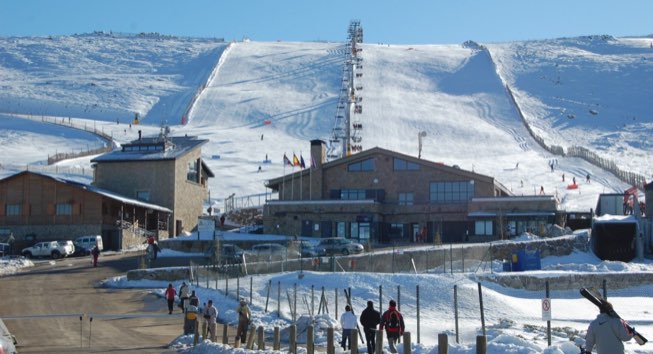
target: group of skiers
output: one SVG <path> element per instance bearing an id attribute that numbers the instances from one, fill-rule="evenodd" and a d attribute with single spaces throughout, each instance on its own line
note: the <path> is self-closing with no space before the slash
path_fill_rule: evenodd
<path id="1" fill-rule="evenodd" d="M 404 318 L 398 309 L 396 300 L 390 300 L 388 308 L 382 314 L 374 308 L 374 301 L 368 301 L 367 306 L 357 320 L 350 305 L 346 305 L 345 311 L 340 318 L 340 322 L 342 329 L 342 338 L 339 344 L 345 350 L 350 350 L 352 342 L 358 338 L 352 338 L 352 332 L 358 325 L 358 319 L 363 328 L 368 353 L 374 353 L 376 349 L 376 330 L 385 330 L 390 352 L 397 353 L 397 344 L 405 329 Z M 586 336 L 586 344 L 585 353 L 590 353 L 594 349 L 600 354 L 617 354 L 624 353 L 623 341 L 628 341 L 635 335 L 634 330 L 623 320 L 610 314 L 612 305 L 606 301 L 606 307 L 601 309 L 601 313 L 590 323 Z M 170 282 L 164 294 L 168 304 L 169 315 L 173 312 L 175 298 L 178 294 L 180 301 L 179 306 L 185 315 L 184 328 L 184 334 L 191 334 L 195 332 L 198 321 L 198 314 L 202 313 L 202 337 L 215 343 L 218 311 L 211 300 L 204 304 L 203 310 L 199 308 L 200 301 L 194 290 L 189 293 L 189 286 L 184 281 L 177 292 Z M 236 338 L 236 343 L 246 343 L 248 329 L 251 323 L 251 312 L 245 299 L 241 297 L 237 311 L 239 317 Z"/>
<path id="2" fill-rule="evenodd" d="M 195 333 L 195 326 L 197 326 L 199 321 L 198 315 L 201 313 L 202 317 L 202 338 L 209 339 L 215 343 L 217 338 L 216 333 L 217 321 L 219 313 L 218 309 L 213 304 L 213 299 L 204 304 L 203 308 L 199 307 L 200 301 L 194 289 L 191 292 L 187 283 L 183 281 L 178 292 L 170 282 L 164 293 L 167 302 L 169 314 L 172 314 L 176 297 L 179 296 L 179 306 L 184 314 L 184 333 L 186 335 Z M 237 331 L 236 342 L 245 343 L 247 335 L 247 330 L 251 321 L 251 313 L 246 300 L 241 298 L 237 310 L 236 310 L 239 315 L 239 322 Z"/>
<path id="3" fill-rule="evenodd" d="M 396 345 L 399 339 L 404 334 L 405 326 L 403 316 L 397 308 L 397 304 L 394 300 L 390 300 L 388 309 L 381 315 L 380 312 L 374 309 L 374 305 L 372 301 L 367 301 L 367 307 L 362 312 L 359 319 L 363 327 L 368 353 L 374 353 L 376 349 L 376 335 L 377 325 L 379 330 L 385 330 L 388 341 L 389 348 L 392 353 L 397 353 Z M 345 308 L 345 312 L 341 315 L 340 322 L 342 329 L 342 339 L 340 345 L 345 350 L 351 349 L 352 340 L 358 340 L 352 337 L 352 330 L 357 327 L 357 320 L 350 306 L 348 304 Z"/>

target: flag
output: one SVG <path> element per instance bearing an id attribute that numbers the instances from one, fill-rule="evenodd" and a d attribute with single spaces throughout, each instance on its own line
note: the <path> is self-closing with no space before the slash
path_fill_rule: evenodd
<path id="1" fill-rule="evenodd" d="M 300 153 L 300 165 L 303 170 L 306 166 L 305 167 L 305 162 L 302 155 Z"/>
<path id="2" fill-rule="evenodd" d="M 293 165 L 291 161 L 288 158 L 284 152 L 283 160 L 284 164 L 285 165 L 293 166 L 291 165 Z"/>
<path id="3" fill-rule="evenodd" d="M 316 162 L 315 158 L 311 155 L 311 168 L 317 168 Z"/>
<path id="4" fill-rule="evenodd" d="M 292 165 L 295 166 L 300 166 L 300 162 L 297 156 L 293 153 L 293 160 Z"/>

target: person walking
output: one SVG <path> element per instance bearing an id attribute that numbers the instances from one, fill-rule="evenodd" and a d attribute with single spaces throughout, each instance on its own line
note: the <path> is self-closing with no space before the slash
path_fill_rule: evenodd
<path id="1" fill-rule="evenodd" d="M 165 292 L 165 297 L 167 301 L 168 305 L 169 314 L 172 314 L 174 302 L 176 294 L 176 290 L 174 288 L 170 282 Z"/>
<path id="2" fill-rule="evenodd" d="M 200 302 L 199 298 L 196 294 L 195 290 L 193 290 L 190 295 L 188 300 L 190 305 L 194 306 L 199 307 L 199 302 Z"/>
<path id="3" fill-rule="evenodd" d="M 609 313 L 613 312 L 612 304 L 608 302 L 602 307 L 599 314 L 590 324 L 586 334 L 586 353 L 591 353 L 595 347 L 598 354 L 624 354 L 624 348 L 623 341 L 629 341 L 634 335 L 628 328 L 627 324 L 624 320 L 617 317 L 610 316 Z"/>
<path id="4" fill-rule="evenodd" d="M 211 341 L 214 342 L 216 341 L 216 328 L 217 324 L 218 310 L 213 305 L 213 301 L 209 300 L 207 305 L 204 310 L 203 315 L 207 322 L 208 326 L 208 331 Z"/>
<path id="5" fill-rule="evenodd" d="M 241 298 L 237 312 L 239 316 L 238 329 L 237 327 L 236 341 L 240 340 L 241 345 L 246 343 L 247 332 L 249 325 L 251 321 L 251 312 L 248 306 L 247 301 L 243 298 Z"/>
<path id="6" fill-rule="evenodd" d="M 91 253 L 93 260 L 93 267 L 97 267 L 98 260 L 100 252 L 98 245 L 96 244 L 92 250 L 91 249 Z"/>
<path id="7" fill-rule="evenodd" d="M 341 315 L 340 322 L 342 329 L 342 334 L 341 347 L 345 350 L 351 349 L 351 343 L 353 339 L 352 336 L 352 331 L 357 325 L 357 321 L 356 317 L 351 310 L 351 307 L 348 305 L 345 306 L 345 312 Z"/>
<path id="8" fill-rule="evenodd" d="M 389 346 L 391 353 L 397 353 L 396 345 L 401 335 L 403 335 L 405 328 L 403 317 L 396 307 L 396 302 L 393 300 L 389 300 L 389 307 L 382 315 L 379 329 L 382 330 L 385 328 Z"/>
<path id="9" fill-rule="evenodd" d="M 189 294 L 189 289 L 188 285 L 184 282 L 182 282 L 182 284 L 179 289 L 180 305 L 181 309 L 182 307 L 182 312 L 185 308 L 185 301 L 188 300 Z"/>
<path id="10" fill-rule="evenodd" d="M 362 325 L 365 336 L 367 348 L 367 352 L 371 354 L 375 352 L 376 342 L 375 344 L 376 334 L 376 329 L 380 322 L 380 312 L 374 309 L 374 305 L 372 301 L 367 301 L 367 307 L 362 312 L 359 319 Z"/>
<path id="11" fill-rule="evenodd" d="M 206 315 L 205 310 L 207 306 L 207 302 L 203 303 L 203 308 L 201 309 L 202 317 L 202 336 L 203 340 L 207 339 L 208 322 L 211 316 L 207 314 Z"/>

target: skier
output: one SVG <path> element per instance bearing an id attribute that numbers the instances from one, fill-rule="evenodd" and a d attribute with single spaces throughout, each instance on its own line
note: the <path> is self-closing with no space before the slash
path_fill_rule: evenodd
<path id="1" fill-rule="evenodd" d="M 346 305 L 345 312 L 341 315 L 340 322 L 342 329 L 342 335 L 341 346 L 344 350 L 348 350 L 347 346 L 349 345 L 349 349 L 351 349 L 351 343 L 354 338 L 352 338 L 352 330 L 357 326 L 357 320 L 351 309 L 350 305 Z"/>
<path id="2" fill-rule="evenodd" d="M 586 182 L 589 183 L 590 183 L 590 176 L 589 172 L 586 176 Z"/>
<path id="3" fill-rule="evenodd" d="M 172 314 L 174 301 L 176 295 L 176 291 L 172 285 L 170 282 L 165 292 L 165 297 L 167 301 L 168 306 L 169 314 Z"/>
<path id="4" fill-rule="evenodd" d="M 188 300 L 189 296 L 189 290 L 188 285 L 184 282 L 183 281 L 180 287 L 179 292 L 180 302 L 180 306 L 184 311 L 185 307 L 185 301 Z"/>
<path id="5" fill-rule="evenodd" d="M 215 342 L 216 340 L 216 328 L 217 322 L 218 312 L 217 308 L 213 306 L 213 301 L 209 300 L 207 305 L 204 310 L 203 315 L 208 324 L 208 330 L 210 337 L 210 341 Z"/>
<path id="6" fill-rule="evenodd" d="M 377 325 L 380 323 L 380 313 L 374 309 L 373 302 L 368 300 L 366 309 L 362 311 L 359 319 L 363 327 L 365 335 L 368 353 L 374 353 L 375 351 L 376 345 L 375 341 Z"/>
<path id="7" fill-rule="evenodd" d="M 98 249 L 97 243 L 92 250 L 91 252 L 93 260 L 93 267 L 97 267 L 98 259 L 100 252 L 99 247 Z"/>
<path id="8" fill-rule="evenodd" d="M 598 354 L 624 354 L 624 348 L 623 341 L 628 341 L 635 335 L 628 328 L 627 323 L 622 319 L 608 315 L 613 311 L 612 305 L 606 301 L 605 306 L 602 307 L 599 315 L 590 324 L 586 336 L 586 353 L 591 353 L 595 346 Z"/>
<path id="9" fill-rule="evenodd" d="M 237 312 L 239 315 L 239 319 L 236 338 L 236 342 L 240 340 L 241 345 L 246 343 L 247 332 L 251 319 L 251 312 L 247 304 L 247 301 L 242 297 L 240 301 L 240 306 L 238 307 Z"/>
<path id="10" fill-rule="evenodd" d="M 396 345 L 401 335 L 403 335 L 405 328 L 403 317 L 396 307 L 396 303 L 394 300 L 390 300 L 389 304 L 389 308 L 382 314 L 379 330 L 383 330 L 385 326 L 389 347 L 391 353 L 397 353 Z"/>

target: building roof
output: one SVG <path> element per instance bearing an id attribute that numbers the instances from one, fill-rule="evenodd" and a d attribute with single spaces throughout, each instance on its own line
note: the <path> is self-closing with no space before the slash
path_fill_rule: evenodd
<path id="1" fill-rule="evenodd" d="M 122 145 L 121 149 L 117 149 L 92 159 L 91 162 L 110 162 L 141 161 L 174 160 L 207 143 L 208 140 L 201 140 L 194 136 L 185 136 L 183 137 L 165 137 L 143 138 Z"/>
<path id="2" fill-rule="evenodd" d="M 0 182 L 6 180 L 14 178 L 24 174 L 31 174 L 41 176 L 69 186 L 86 190 L 92 193 L 98 194 L 110 199 L 118 201 L 128 205 L 136 206 L 150 209 L 162 212 L 171 213 L 173 211 L 165 207 L 128 197 L 91 185 L 76 181 L 70 180 L 47 174 L 30 171 L 24 171 L 17 173 L 0 180 Z"/>
<path id="3" fill-rule="evenodd" d="M 400 158 L 412 162 L 428 167 L 440 169 L 452 174 L 456 174 L 462 177 L 492 182 L 508 194 L 511 194 L 508 189 L 495 181 L 493 177 L 479 174 L 474 172 L 461 169 L 457 166 L 449 166 L 439 162 L 435 162 L 423 159 L 378 147 L 375 147 L 352 155 L 340 158 L 323 164 L 321 168 L 326 169 L 364 159 L 368 158 L 375 155 L 388 155 Z M 291 173 L 287 175 L 268 180 L 266 184 L 267 188 L 277 189 L 280 184 L 291 176 L 301 176 L 310 172 L 310 167 L 306 169 Z"/>

